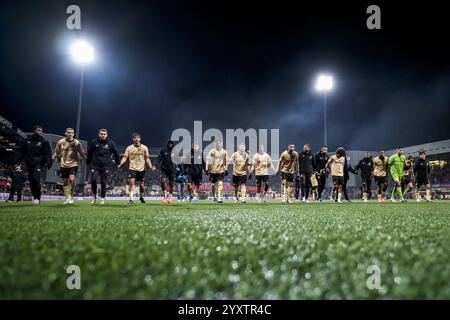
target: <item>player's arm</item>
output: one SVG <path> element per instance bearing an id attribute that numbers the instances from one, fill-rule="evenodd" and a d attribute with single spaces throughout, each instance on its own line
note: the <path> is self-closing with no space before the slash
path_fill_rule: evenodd
<path id="1" fill-rule="evenodd" d="M 207 156 L 206 163 L 206 168 L 205 172 L 208 173 L 211 171 L 212 161 L 212 159 L 213 149 L 211 149 L 208 154 Z"/>
<path id="2" fill-rule="evenodd" d="M 119 168 L 127 161 L 129 156 L 128 151 L 128 147 L 125 151 L 125 152 L 121 160 L 120 159 L 120 163 L 118 165 Z"/>
<path id="3" fill-rule="evenodd" d="M 51 147 L 48 141 L 45 141 L 43 144 L 43 152 L 45 159 L 45 164 L 48 169 L 50 169 L 52 165 L 53 162 L 52 157 L 51 151 Z"/>
<path id="4" fill-rule="evenodd" d="M 150 156 L 148 150 L 147 148 L 144 152 L 144 155 L 145 161 L 148 167 L 153 171 L 155 170 L 155 165 L 154 167 L 152 163 L 151 162 Z"/>
<path id="5" fill-rule="evenodd" d="M 95 151 L 95 144 L 92 142 L 90 142 L 88 146 L 87 156 L 86 158 L 86 162 L 89 166 L 90 165 L 92 160 L 93 154 Z"/>
<path id="6" fill-rule="evenodd" d="M 111 145 L 111 151 L 113 155 L 114 161 L 115 159 L 116 164 L 119 163 L 120 159 L 120 157 L 114 142 L 110 141 Z"/>
<path id="7" fill-rule="evenodd" d="M 77 149 L 79 159 L 82 160 L 86 158 L 86 155 L 84 149 L 83 151 L 83 147 L 81 143 L 79 142 Z"/>
<path id="8" fill-rule="evenodd" d="M 55 147 L 55 148 L 54 152 L 52 156 L 52 160 L 54 160 L 61 156 L 61 144 L 62 143 L 58 142 Z"/>

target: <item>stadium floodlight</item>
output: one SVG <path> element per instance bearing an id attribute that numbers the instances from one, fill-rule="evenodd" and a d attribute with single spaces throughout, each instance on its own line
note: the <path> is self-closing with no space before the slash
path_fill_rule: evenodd
<path id="1" fill-rule="evenodd" d="M 95 50 L 89 43 L 84 40 L 78 40 L 71 45 L 70 49 L 70 53 L 75 62 L 82 65 L 87 64 L 93 62 L 93 61 L 95 57 Z"/>
<path id="2" fill-rule="evenodd" d="M 332 90 L 333 88 L 333 78 L 332 76 L 323 74 L 324 75 L 319 75 L 316 82 L 316 90 L 323 93 L 324 99 L 324 146 L 327 146 L 327 105 L 326 94 L 327 92 Z"/>
<path id="3" fill-rule="evenodd" d="M 87 41 L 83 40 L 76 40 L 70 47 L 70 54 L 75 62 L 81 66 L 81 74 L 79 94 L 78 105 L 77 121 L 76 130 L 76 138 L 79 139 L 80 127 L 81 110 L 82 102 L 83 85 L 84 77 L 84 66 L 88 64 L 93 62 L 95 57 L 95 51 L 94 47 L 90 45 Z"/>

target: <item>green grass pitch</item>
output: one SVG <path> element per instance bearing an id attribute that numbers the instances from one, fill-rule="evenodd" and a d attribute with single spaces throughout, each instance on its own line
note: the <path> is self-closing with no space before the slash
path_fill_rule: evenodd
<path id="1" fill-rule="evenodd" d="M 109 201 L 103 206 L 92 206 L 87 202 L 76 202 L 72 207 L 65 207 L 59 202 L 46 202 L 35 208 L 29 203 L 0 205 L 0 299 L 14 298 L 101 299 L 127 298 L 134 299 L 296 299 L 408 299 L 425 298 L 450 299 L 450 202 L 416 203 L 361 203 L 285 204 L 272 202 L 265 204 L 249 203 L 241 205 L 226 202 L 222 205 L 210 203 L 162 205 L 158 202 L 128 206 L 125 201 Z M 66 285 L 67 278 L 66 267 L 77 264 L 81 270 L 81 290 L 69 290 Z M 374 264 L 380 268 L 380 288 L 368 289 L 367 279 L 372 276 L 366 268 Z"/>

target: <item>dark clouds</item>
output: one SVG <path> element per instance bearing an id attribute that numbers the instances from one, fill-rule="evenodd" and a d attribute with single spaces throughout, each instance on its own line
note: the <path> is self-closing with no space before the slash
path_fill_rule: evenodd
<path id="1" fill-rule="evenodd" d="M 382 31 L 368 31 L 365 26 L 367 4 L 360 3 L 344 7 L 325 2 L 309 5 L 284 3 L 238 2 L 128 2 L 81 2 L 83 35 L 96 42 L 98 61 L 86 70 L 81 135 L 85 139 L 95 136 L 97 128 L 108 127 L 112 137 L 120 144 L 128 143 L 132 132 L 140 130 L 149 146 L 161 146 L 173 130 L 182 127 L 193 130 L 193 120 L 203 120 L 203 128 L 280 128 L 281 144 L 310 142 L 316 149 L 323 142 L 323 99 L 313 89 L 313 82 L 318 71 L 328 71 L 335 75 L 337 88 L 328 96 L 329 145 L 333 148 L 342 145 L 354 149 L 392 148 L 398 145 L 410 145 L 449 138 L 450 73 L 444 16 L 438 5 L 416 8 L 409 3 L 399 3 L 397 7 L 381 3 L 382 15 Z M 59 133 L 67 126 L 75 126 L 79 71 L 70 61 L 63 50 L 74 33 L 65 29 L 65 9 L 70 2 L 28 2 L 14 1 L 1 4 L 0 23 L 3 31 L 0 36 L 2 73 L 0 77 L 2 108 L 1 114 L 26 131 L 33 123 L 41 123 L 47 131 Z"/>

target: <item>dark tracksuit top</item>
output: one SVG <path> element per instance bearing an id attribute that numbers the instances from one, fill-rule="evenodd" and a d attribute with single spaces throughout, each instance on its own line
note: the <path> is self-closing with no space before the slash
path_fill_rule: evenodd
<path id="1" fill-rule="evenodd" d="M 371 178 L 373 170 L 373 160 L 371 157 L 369 158 L 364 157 L 364 158 L 360 160 L 354 169 L 355 169 L 355 171 L 361 170 L 361 176 L 363 179 L 367 179 Z"/>
<path id="2" fill-rule="evenodd" d="M 88 147 L 87 158 L 85 162 L 93 168 L 104 169 L 110 167 L 112 164 L 111 155 L 114 159 L 117 165 L 120 161 L 118 152 L 114 142 L 108 139 L 102 140 L 99 138 L 92 140 Z"/>
<path id="3" fill-rule="evenodd" d="M 316 165 L 315 164 L 315 158 L 312 152 L 311 151 L 307 152 L 302 151 L 299 155 L 299 171 L 300 175 L 304 175 L 308 177 L 310 177 L 313 173 Z"/>
<path id="4" fill-rule="evenodd" d="M 327 153 L 323 153 L 319 152 L 315 155 L 315 168 L 314 168 L 316 172 L 320 173 L 320 172 L 323 168 L 324 170 L 329 159 L 329 155 Z"/>
<path id="5" fill-rule="evenodd" d="M 41 136 L 33 135 L 28 136 L 25 142 L 24 151 L 23 149 L 24 155 L 23 153 L 25 163 L 28 168 L 32 168 L 37 166 L 50 168 L 52 164 L 51 151 L 51 147 L 48 141 Z"/>
<path id="6" fill-rule="evenodd" d="M 429 163 L 426 159 L 424 160 L 418 159 L 414 165 L 414 172 L 417 179 L 423 180 L 427 180 L 430 172 L 430 168 Z"/>
<path id="7" fill-rule="evenodd" d="M 206 163 L 203 158 L 203 155 L 201 151 L 193 152 L 195 151 L 191 150 L 190 161 L 186 163 L 183 165 L 183 169 L 186 174 L 190 176 L 197 176 L 202 174 L 202 171 L 206 171 Z"/>
<path id="8" fill-rule="evenodd" d="M 156 160 L 156 166 L 161 166 L 161 171 L 170 172 L 168 173 L 175 174 L 176 170 L 176 165 L 172 160 L 172 147 L 170 150 L 168 146 L 170 142 L 174 143 L 171 141 L 169 141 L 166 146 L 166 148 L 161 150 Z"/>

